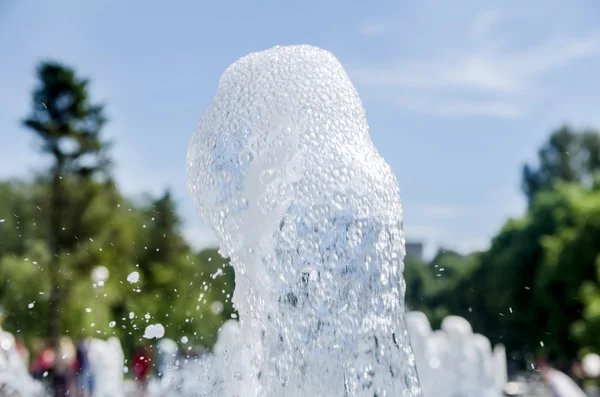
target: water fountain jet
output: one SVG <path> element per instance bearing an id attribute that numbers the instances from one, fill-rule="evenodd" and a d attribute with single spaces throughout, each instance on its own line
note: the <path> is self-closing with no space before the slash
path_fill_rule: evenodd
<path id="1" fill-rule="evenodd" d="M 371 142 L 363 106 L 355 89 L 338 60 L 331 53 L 312 46 L 289 46 L 253 53 L 232 64 L 223 75 L 212 103 L 203 115 L 190 142 L 187 156 L 189 188 L 201 218 L 213 229 L 220 241 L 222 255 L 229 257 L 236 272 L 236 289 L 232 300 L 239 313 L 239 338 L 228 350 L 235 360 L 227 359 L 227 354 L 216 355 L 215 388 L 210 395 L 347 397 L 421 396 L 404 316 L 404 305 L 402 208 L 396 177 Z"/>

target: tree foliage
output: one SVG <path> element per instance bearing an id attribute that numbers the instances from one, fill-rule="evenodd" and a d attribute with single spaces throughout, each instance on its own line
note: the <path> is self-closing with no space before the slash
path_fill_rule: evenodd
<path id="1" fill-rule="evenodd" d="M 559 181 L 576 183 L 586 186 L 591 186 L 597 178 L 597 173 L 600 169 L 600 136 L 597 131 L 589 129 L 577 131 L 566 125 L 552 132 L 548 140 L 538 151 L 538 166 L 528 164 L 524 166 L 522 176 L 522 188 L 530 203 L 539 192 L 552 190 L 555 182 Z"/>
<path id="2" fill-rule="evenodd" d="M 8 315 L 6 328 L 31 340 L 36 337 L 48 338 L 52 341 L 65 334 L 73 337 L 118 335 L 127 351 L 143 341 L 144 330 L 149 324 L 160 323 L 166 327 L 166 336 L 179 341 L 184 335 L 191 345 L 213 346 L 220 324 L 235 314 L 230 301 L 234 286 L 233 271 L 215 250 L 194 251 L 182 237 L 182 223 L 178 217 L 176 204 L 168 191 L 159 197 L 148 197 L 144 200 L 132 201 L 123 196 L 110 177 L 110 144 L 101 137 L 106 120 L 103 106 L 90 101 L 88 80 L 80 77 L 70 68 L 54 62 L 41 63 L 37 71 L 38 83 L 32 94 L 32 109 L 23 124 L 35 133 L 40 152 L 52 159 L 50 167 L 31 180 L 0 182 L 0 301 Z M 103 285 L 95 285 L 90 274 L 98 266 L 107 267 L 110 276 Z M 140 280 L 130 277 L 135 271 Z"/>
<path id="3" fill-rule="evenodd" d="M 64 182 L 71 203 L 89 199 L 88 190 L 94 192 L 92 201 L 86 204 L 86 210 L 77 221 L 64 219 L 67 230 L 75 230 L 71 223 L 76 222 L 78 245 L 59 257 L 58 262 L 62 276 L 60 287 L 68 297 L 60 316 L 65 334 L 75 338 L 90 336 L 100 337 L 119 336 L 128 352 L 143 341 L 144 330 L 149 324 L 160 323 L 165 326 L 167 336 L 178 341 L 185 335 L 190 346 L 199 345 L 210 347 L 215 343 L 219 325 L 236 314 L 230 302 L 234 286 L 233 270 L 214 248 L 196 252 L 182 238 L 181 222 L 176 214 L 176 207 L 169 192 L 142 202 L 133 202 L 123 197 L 113 185 L 90 181 L 88 186 Z M 49 336 L 48 319 L 51 311 L 49 297 L 52 286 L 49 282 L 48 265 L 51 261 L 47 243 L 46 210 L 43 205 L 48 185 L 38 182 L 12 182 L 0 184 L 0 219 L 5 219 L 0 225 L 1 234 L 12 238 L 2 241 L 0 260 L 0 301 L 8 315 L 6 328 L 29 339 Z M 95 266 L 105 266 L 111 273 L 104 286 L 94 285 L 90 273 Z M 128 282 L 128 276 L 138 271 L 139 281 Z M 217 307 L 216 311 L 213 302 L 220 302 Z"/>
<path id="4" fill-rule="evenodd" d="M 441 315 L 456 314 L 468 319 L 476 331 L 485 334 L 494 342 L 504 342 L 513 358 L 520 359 L 528 354 L 539 357 L 549 357 L 558 362 L 568 362 L 584 352 L 591 351 L 600 352 L 600 345 L 596 337 L 600 328 L 600 191 L 597 176 L 600 135 L 590 130 L 577 132 L 565 127 L 554 132 L 539 152 L 540 164 L 538 168 L 526 167 L 523 178 L 524 189 L 530 201 L 526 214 L 519 219 L 510 219 L 492 240 L 488 250 L 465 257 L 449 253 L 439 254 L 429 263 L 419 263 L 410 257 L 406 261 L 407 302 L 409 306 L 427 313 L 434 325 L 439 323 Z M 444 274 L 440 272 L 442 267 L 446 269 L 461 269 Z"/>
<path id="5" fill-rule="evenodd" d="M 84 263 L 73 261 L 71 255 L 81 249 L 84 237 L 81 233 L 93 235 L 96 230 L 91 230 L 83 226 L 86 222 L 81 219 L 90 213 L 92 203 L 100 188 L 89 182 L 99 173 L 106 172 L 108 168 L 109 158 L 107 153 L 109 146 L 101 137 L 101 130 L 106 121 L 102 105 L 92 104 L 88 97 L 88 81 L 78 77 L 72 69 L 54 62 L 40 63 L 37 71 L 38 83 L 32 94 L 32 109 L 30 115 L 22 122 L 37 135 L 40 151 L 52 158 L 52 164 L 41 180 L 46 180 L 48 186 L 47 199 L 40 203 L 48 215 L 46 224 L 47 228 L 46 239 L 50 256 L 46 267 L 49 286 L 49 320 L 47 324 L 53 344 L 57 344 L 62 332 L 61 314 L 65 309 L 65 303 L 70 302 L 72 273 L 80 271 Z"/>

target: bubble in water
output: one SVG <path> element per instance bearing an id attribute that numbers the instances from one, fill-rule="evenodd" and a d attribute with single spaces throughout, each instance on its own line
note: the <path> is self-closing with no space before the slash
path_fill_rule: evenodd
<path id="1" fill-rule="evenodd" d="M 135 271 L 132 271 L 127 277 L 127 281 L 132 284 L 139 282 L 140 276 L 139 272 Z"/>

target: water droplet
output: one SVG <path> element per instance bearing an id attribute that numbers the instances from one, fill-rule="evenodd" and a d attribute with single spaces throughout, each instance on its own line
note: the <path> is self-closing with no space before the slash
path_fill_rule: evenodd
<path id="1" fill-rule="evenodd" d="M 216 315 L 218 315 L 222 313 L 224 308 L 222 303 L 219 301 L 214 301 L 211 305 L 211 311 Z"/>
<path id="2" fill-rule="evenodd" d="M 159 339 L 163 337 L 165 333 L 165 330 L 163 325 L 159 323 L 155 324 L 152 324 L 147 326 L 145 329 L 143 337 L 147 339 Z"/>

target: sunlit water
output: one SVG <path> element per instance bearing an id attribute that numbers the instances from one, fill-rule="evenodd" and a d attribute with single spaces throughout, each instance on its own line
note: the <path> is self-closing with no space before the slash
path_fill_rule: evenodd
<path id="1" fill-rule="evenodd" d="M 440 330 L 433 331 L 425 315 L 420 312 L 409 312 L 406 317 L 424 397 L 501 397 L 507 382 L 506 353 L 503 345 L 498 345 L 492 350 L 489 340 L 482 335 L 473 333 L 470 324 L 463 318 L 451 315 L 445 319 Z M 151 397 L 190 397 L 209 396 L 214 389 L 215 376 L 212 370 L 216 359 L 215 355 L 207 355 L 199 358 L 181 357 L 173 361 L 173 365 L 164 374 L 162 380 L 153 382 L 151 389 Z M 227 356 L 235 361 L 236 351 L 229 353 L 222 349 L 239 344 L 240 330 L 238 321 L 229 321 L 220 331 L 219 341 L 215 351 L 217 357 Z"/>
<path id="2" fill-rule="evenodd" d="M 338 60 L 329 52 L 310 46 L 289 46 L 250 54 L 231 65 L 221 77 L 215 98 L 202 117 L 191 140 L 187 156 L 189 187 L 201 218 L 214 230 L 220 241 L 222 255 L 229 257 L 237 275 L 233 302 L 240 315 L 239 330 L 229 335 L 230 343 L 216 354 L 211 375 L 215 387 L 207 392 L 211 396 L 319 397 L 354 396 L 421 396 L 405 321 L 403 268 L 404 246 L 400 194 L 394 174 L 372 144 L 363 106 L 356 91 Z"/>

